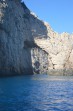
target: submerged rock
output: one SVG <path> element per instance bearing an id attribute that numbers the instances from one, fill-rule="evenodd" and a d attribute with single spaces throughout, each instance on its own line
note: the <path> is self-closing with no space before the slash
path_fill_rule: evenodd
<path id="1" fill-rule="evenodd" d="M 20 0 L 0 0 L 0 75 L 11 75 L 34 74 L 40 74 L 44 73 L 52 75 L 73 75 L 73 59 L 72 61 L 73 55 L 73 35 L 71 34 L 65 33 L 59 34 L 52 29 L 48 23 L 44 22 L 38 18 L 35 14 L 28 9 L 24 3 L 20 3 Z"/>

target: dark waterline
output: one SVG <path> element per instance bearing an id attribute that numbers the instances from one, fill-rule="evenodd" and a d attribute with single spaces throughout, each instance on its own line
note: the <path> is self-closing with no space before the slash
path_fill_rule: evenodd
<path id="1" fill-rule="evenodd" d="M 20 76 L 4 78 L 0 78 L 0 111 L 73 111 L 73 76 L 57 76 L 41 75 L 29 75 L 27 76 Z"/>

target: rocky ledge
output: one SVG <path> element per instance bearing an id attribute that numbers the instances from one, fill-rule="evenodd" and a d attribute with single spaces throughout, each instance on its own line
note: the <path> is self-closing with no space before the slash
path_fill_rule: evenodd
<path id="1" fill-rule="evenodd" d="M 59 75 L 73 75 L 73 35 L 65 32 L 61 34 L 58 33 L 54 31 L 53 30 L 48 23 L 44 22 L 38 18 L 35 14 L 28 9 L 25 4 L 20 2 L 20 0 L 0 0 L 0 76 L 14 75 L 31 74 L 40 74 Z"/>

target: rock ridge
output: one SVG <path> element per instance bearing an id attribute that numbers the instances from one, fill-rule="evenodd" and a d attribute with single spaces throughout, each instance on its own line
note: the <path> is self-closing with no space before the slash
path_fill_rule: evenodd
<path id="1" fill-rule="evenodd" d="M 24 3 L 20 3 L 20 0 L 0 0 L 0 76 L 11 75 L 38 74 L 60 75 L 73 75 L 73 34 L 70 34 L 66 32 L 60 34 L 54 31 L 48 23 L 41 20 L 32 12 L 28 9 Z"/>

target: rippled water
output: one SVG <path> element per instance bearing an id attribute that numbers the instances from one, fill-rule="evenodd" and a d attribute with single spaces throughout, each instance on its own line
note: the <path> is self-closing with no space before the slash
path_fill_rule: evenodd
<path id="1" fill-rule="evenodd" d="M 46 75 L 33 75 L 31 76 L 14 77 L 4 78 L 0 78 L 0 111 L 73 111 L 73 77 L 62 77 L 51 76 L 53 77 Z"/>

